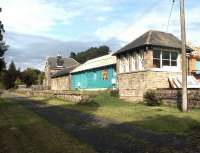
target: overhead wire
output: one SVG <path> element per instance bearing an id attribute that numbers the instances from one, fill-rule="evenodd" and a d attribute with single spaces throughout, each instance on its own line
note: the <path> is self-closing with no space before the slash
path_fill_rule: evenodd
<path id="1" fill-rule="evenodd" d="M 168 32 L 169 27 L 172 14 L 175 2 L 175 0 L 172 0 L 172 6 L 171 4 L 170 14 L 168 20 L 167 27 L 166 28 L 166 32 Z"/>

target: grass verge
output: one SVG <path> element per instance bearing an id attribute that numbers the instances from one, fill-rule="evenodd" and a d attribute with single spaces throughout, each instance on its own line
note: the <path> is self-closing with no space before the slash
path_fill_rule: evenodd
<path id="1" fill-rule="evenodd" d="M 0 98 L 0 153 L 63 153 L 61 152 L 69 153 L 94 153 L 93 149 L 89 146 L 80 142 L 68 134 L 65 133 L 57 127 L 49 124 L 47 121 L 41 118 L 34 113 L 26 109 L 19 104 L 8 99 Z"/>
<path id="2" fill-rule="evenodd" d="M 42 101 L 51 105 L 56 105 L 70 109 L 76 110 L 85 113 L 114 120 L 120 123 L 127 123 L 132 124 L 138 127 L 148 129 L 146 130 L 151 130 L 155 132 L 168 133 L 182 135 L 194 128 L 199 127 L 200 123 L 200 109 L 192 109 L 187 113 L 183 113 L 179 111 L 176 107 L 160 106 L 151 107 L 138 103 L 128 103 L 114 97 L 112 97 L 106 92 L 100 92 L 96 97 L 92 98 L 92 102 L 84 104 L 75 104 L 61 99 L 53 98 L 48 99 L 40 97 L 33 97 L 32 99 L 38 100 Z"/>

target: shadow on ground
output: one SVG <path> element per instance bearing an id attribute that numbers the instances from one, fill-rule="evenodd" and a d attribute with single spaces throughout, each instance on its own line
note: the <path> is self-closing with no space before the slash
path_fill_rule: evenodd
<path id="1" fill-rule="evenodd" d="M 179 120 L 173 116 L 157 116 L 153 118 L 147 118 L 143 120 L 138 122 L 122 123 L 120 124 L 108 119 L 97 117 L 91 114 L 92 111 L 96 111 L 100 106 L 96 103 L 89 109 L 87 111 L 89 112 L 81 112 L 71 109 L 60 106 L 56 106 L 48 105 L 41 101 L 40 102 L 18 97 L 18 98 L 13 99 L 37 114 L 41 117 L 46 119 L 50 123 L 59 127 L 59 128 L 75 137 L 81 141 L 93 147 L 94 150 L 99 153 L 148 153 L 196 153 L 200 151 L 200 127 L 191 127 L 190 132 L 185 137 L 176 135 L 156 133 L 139 128 L 136 127 L 135 124 L 148 124 L 155 123 L 156 120 L 162 120 L 166 121 L 170 118 L 172 120 Z M 189 118 L 183 118 L 180 120 L 188 120 L 195 123 L 197 125 L 196 121 Z M 69 107 L 76 107 L 76 105 L 73 105 Z"/>

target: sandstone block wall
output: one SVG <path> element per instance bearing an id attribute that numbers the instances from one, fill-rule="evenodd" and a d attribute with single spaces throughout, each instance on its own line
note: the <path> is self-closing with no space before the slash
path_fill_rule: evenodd
<path id="1" fill-rule="evenodd" d="M 165 104 L 173 105 L 177 105 L 179 104 L 180 106 L 181 100 L 181 95 L 182 93 L 180 89 L 158 89 L 156 90 L 155 91 L 156 95 L 160 97 Z M 200 108 L 200 89 L 188 89 L 188 106 L 191 107 L 195 107 Z"/>
<path id="2" fill-rule="evenodd" d="M 70 77 L 68 76 L 62 76 L 64 77 L 52 78 L 51 81 L 51 90 L 69 90 L 70 88 Z"/>
<path id="3" fill-rule="evenodd" d="M 128 73 L 120 74 L 117 75 L 119 92 L 120 98 L 124 99 L 128 101 L 143 101 L 143 96 L 145 92 L 149 89 L 168 88 L 170 88 L 169 82 L 168 80 L 169 76 L 175 76 L 179 74 L 180 73 L 174 72 L 164 72 L 158 71 L 160 72 L 155 71 L 148 70 L 144 71 L 141 71 Z"/>
<path id="4" fill-rule="evenodd" d="M 16 90 L 17 93 L 22 94 L 28 96 L 33 96 L 48 97 L 48 98 L 51 97 L 55 97 L 63 99 L 69 101 L 76 103 L 78 103 L 85 102 L 89 97 L 89 95 L 87 94 L 81 93 L 78 91 L 58 91 L 46 90 L 42 90 L 34 91 L 29 88 L 30 89 L 22 90 Z"/>
<path id="5" fill-rule="evenodd" d="M 153 50 L 149 50 L 145 52 L 144 53 L 144 69 L 154 68 L 153 67 Z"/>

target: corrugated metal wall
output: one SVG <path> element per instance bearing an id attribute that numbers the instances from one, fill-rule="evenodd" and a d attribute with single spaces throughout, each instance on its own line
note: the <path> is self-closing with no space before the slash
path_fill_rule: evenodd
<path id="1" fill-rule="evenodd" d="M 111 66 L 95 69 L 85 71 L 72 74 L 71 83 L 72 90 L 73 89 L 94 89 L 109 88 L 113 88 L 113 80 L 116 80 L 116 73 L 115 71 L 116 69 L 114 64 L 113 66 Z"/>

